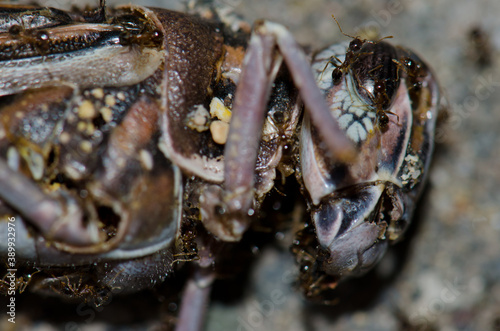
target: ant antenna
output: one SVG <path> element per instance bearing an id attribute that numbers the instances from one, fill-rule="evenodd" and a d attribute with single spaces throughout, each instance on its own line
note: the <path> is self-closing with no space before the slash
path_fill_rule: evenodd
<path id="1" fill-rule="evenodd" d="M 338 27 L 340 31 L 344 36 L 349 37 L 354 39 L 358 38 L 351 35 L 344 33 L 339 22 L 334 15 L 333 13 L 332 16 L 332 17 L 335 21 L 338 26 Z"/>
<path id="2" fill-rule="evenodd" d="M 334 15 L 333 13 L 332 16 L 332 17 L 335 21 L 340 31 L 344 36 L 354 39 L 359 38 L 361 39 L 361 37 L 357 36 L 355 37 L 346 33 L 343 31 L 339 22 Z M 374 43 L 377 43 L 385 39 L 389 39 L 393 38 L 392 34 L 391 36 L 386 36 L 381 38 Z M 366 41 L 366 39 L 363 40 Z"/>
<path id="3" fill-rule="evenodd" d="M 392 34 L 391 36 L 387 36 L 380 38 L 377 42 L 377 43 L 385 39 L 389 39 L 393 38 Z"/>

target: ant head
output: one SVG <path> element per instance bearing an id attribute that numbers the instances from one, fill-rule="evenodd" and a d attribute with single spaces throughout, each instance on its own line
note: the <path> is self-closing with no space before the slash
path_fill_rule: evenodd
<path id="1" fill-rule="evenodd" d="M 360 50 L 365 42 L 365 40 L 361 40 L 360 38 L 356 37 L 350 42 L 349 46 L 349 50 L 356 52 Z"/>
<path id="2" fill-rule="evenodd" d="M 385 81 L 383 80 L 377 79 L 379 80 L 375 80 L 373 87 L 373 96 L 374 100 L 373 101 L 383 109 L 384 109 L 388 108 L 391 102 L 391 98 L 388 96 L 387 91 L 387 85 Z"/>
<path id="3" fill-rule="evenodd" d="M 425 76 L 425 71 L 426 71 L 421 64 L 421 62 L 417 61 L 417 60 L 410 57 L 405 57 L 402 59 L 402 63 L 408 76 L 415 78 L 422 76 Z"/>
<path id="4" fill-rule="evenodd" d="M 374 86 L 374 93 L 384 93 L 386 89 L 386 85 L 384 81 L 382 80 L 376 80 Z"/>

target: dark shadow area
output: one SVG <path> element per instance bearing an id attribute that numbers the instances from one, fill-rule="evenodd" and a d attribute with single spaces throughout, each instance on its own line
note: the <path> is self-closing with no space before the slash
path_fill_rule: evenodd
<path id="1" fill-rule="evenodd" d="M 273 243 L 274 237 L 274 232 L 267 233 L 258 231 L 251 231 L 246 233 L 241 243 L 228 249 L 232 253 L 224 260 L 220 261 L 219 268 L 219 275 L 213 286 L 211 296 L 211 301 L 218 301 L 227 305 L 243 300 L 249 289 L 251 271 L 256 261 L 260 255 L 252 253 L 252 248 L 257 251 L 261 251 L 266 246 Z"/>
<path id="2" fill-rule="evenodd" d="M 290 231 L 292 215 L 297 204 L 303 204 L 304 202 L 300 192 L 300 187 L 293 175 L 287 178 L 283 184 L 278 177 L 275 183 L 275 186 L 263 202 L 259 212 L 258 217 L 253 220 L 252 228 L 246 233 L 240 243 L 231 247 L 230 254 L 226 256 L 226 259 L 219 262 L 219 269 L 227 270 L 227 274 L 219 274 L 219 278 L 214 284 L 212 292 L 212 301 L 218 301 L 226 305 L 236 303 L 245 299 L 245 297 L 251 289 L 250 285 L 251 281 L 250 276 L 258 259 L 263 255 L 259 253 L 269 248 L 277 249 L 291 255 L 288 251 L 288 247 L 278 247 L 275 234 Z"/>
<path id="3" fill-rule="evenodd" d="M 84 303 L 69 303 L 57 298 L 47 297 L 30 293 L 16 294 L 16 323 L 21 328 L 27 323 L 32 326 L 43 323 L 47 323 L 61 330 L 79 330 L 77 329 L 91 323 L 102 323 L 106 325 L 112 325 L 121 330 L 129 330 L 140 326 L 144 327 L 146 321 L 156 322 L 160 313 L 160 309 L 161 305 L 157 296 L 151 292 L 145 291 L 133 295 L 125 296 L 115 296 L 111 298 L 109 302 L 99 307 Z M 2 296 L 0 300 L 2 307 L 7 301 L 7 297 Z"/>

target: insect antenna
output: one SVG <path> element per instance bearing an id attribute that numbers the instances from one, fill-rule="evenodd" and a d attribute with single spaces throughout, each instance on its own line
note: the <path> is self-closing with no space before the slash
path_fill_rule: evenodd
<path id="1" fill-rule="evenodd" d="M 391 36 L 387 36 L 383 37 L 376 41 L 374 41 L 374 43 L 378 43 L 386 39 L 390 39 L 394 38 L 392 35 Z"/>
<path id="2" fill-rule="evenodd" d="M 358 38 L 351 35 L 344 33 L 339 22 L 334 15 L 333 13 L 332 16 L 332 17 L 335 21 L 338 26 L 338 27 L 340 31 L 344 36 L 349 37 L 354 39 Z"/>

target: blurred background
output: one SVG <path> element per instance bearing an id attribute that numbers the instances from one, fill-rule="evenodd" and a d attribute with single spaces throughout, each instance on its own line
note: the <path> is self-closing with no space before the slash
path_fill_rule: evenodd
<path id="1" fill-rule="evenodd" d="M 207 331 L 228 330 L 287 330 L 291 331 L 350 330 L 500 330 L 500 31 L 500 2 L 496 0 L 433 0 L 352 0 L 327 1 L 271 0 L 265 1 L 215 0 L 214 3 L 228 6 L 250 23 L 261 17 L 286 25 L 301 44 L 317 49 L 349 39 L 341 34 L 331 15 L 339 20 L 345 33 L 354 35 L 362 29 L 394 37 L 390 42 L 410 48 L 420 55 L 434 70 L 451 104 L 447 120 L 438 130 L 438 144 L 429 177 L 429 182 L 411 228 L 405 239 L 393 247 L 377 268 L 364 277 L 344 285 L 338 305 L 324 306 L 307 303 L 292 285 L 296 268 L 287 247 L 286 236 L 279 236 L 274 244 L 264 245 L 245 276 L 216 286 L 207 321 Z M 175 307 L 163 302 L 160 306 L 155 295 L 144 295 L 125 302 L 125 308 L 116 303 L 95 312 L 93 320 L 75 313 L 75 306 L 63 305 L 53 301 L 52 313 L 43 310 L 46 300 L 35 296 L 18 308 L 18 329 L 49 330 L 69 329 L 80 330 L 137 330 L 154 326 L 155 308 L 135 319 L 130 319 L 136 310 L 156 306 L 175 311 Z M 133 2 L 178 10 L 186 8 L 184 1 L 135 1 Z M 77 1 L 50 0 L 43 3 L 55 7 L 77 3 Z M 12 327 L 0 316 L 0 329 L 7 330 Z M 124 2 L 110 0 L 109 5 Z M 234 295 L 227 296 L 227 290 L 234 291 Z M 22 309 L 40 312 L 30 314 Z M 278 300 L 271 293 L 280 293 Z"/>

